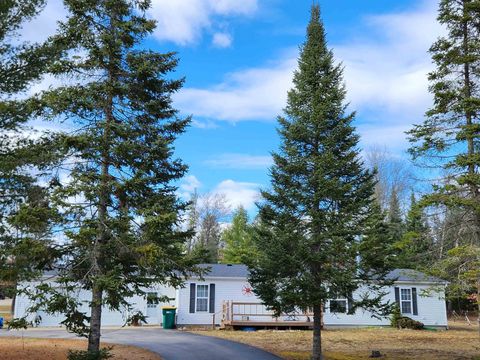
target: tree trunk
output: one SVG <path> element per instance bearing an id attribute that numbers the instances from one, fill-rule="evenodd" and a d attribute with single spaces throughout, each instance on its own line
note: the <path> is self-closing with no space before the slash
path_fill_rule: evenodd
<path id="1" fill-rule="evenodd" d="M 98 201 L 97 236 L 92 253 L 92 295 L 91 310 L 90 329 L 88 343 L 88 352 L 98 353 L 100 349 L 101 326 L 101 322 L 103 295 L 103 289 L 99 286 L 97 277 L 103 275 L 103 270 L 100 263 L 103 256 L 103 246 L 107 240 L 107 232 L 108 230 L 106 226 L 108 213 L 108 204 L 111 194 L 109 188 L 110 177 L 109 173 L 110 161 L 110 126 L 113 121 L 113 96 L 109 93 L 105 107 L 105 121 L 103 137 L 100 179 Z M 112 82 L 112 71 L 110 71 L 110 79 Z"/>
<path id="2" fill-rule="evenodd" d="M 112 115 L 111 110 L 107 109 L 106 114 L 107 112 L 104 134 L 105 148 L 102 155 L 101 174 L 98 210 L 98 217 L 97 236 L 96 241 L 92 250 L 92 283 L 93 281 L 92 291 L 90 329 L 88 341 L 88 352 L 94 353 L 98 353 L 100 349 L 101 323 L 102 306 L 103 298 L 103 289 L 99 286 L 97 277 L 102 275 L 102 269 L 100 264 L 102 256 L 102 247 L 107 240 L 107 231 L 106 227 L 107 213 L 107 206 L 109 195 L 108 191 L 109 173 L 109 158 L 108 154 L 109 126 L 112 119 Z M 111 104 L 111 97 L 108 102 Z"/>
<path id="3" fill-rule="evenodd" d="M 314 320 L 313 331 L 313 339 L 312 360 L 323 360 L 322 351 L 321 339 L 322 321 L 322 305 L 314 305 L 313 310 L 314 315 L 313 316 Z"/>
<path id="4" fill-rule="evenodd" d="M 92 291 L 91 317 L 90 324 L 90 329 L 88 341 L 88 352 L 94 353 L 98 353 L 100 349 L 101 325 L 102 304 L 103 296 L 103 290 L 96 285 Z"/>

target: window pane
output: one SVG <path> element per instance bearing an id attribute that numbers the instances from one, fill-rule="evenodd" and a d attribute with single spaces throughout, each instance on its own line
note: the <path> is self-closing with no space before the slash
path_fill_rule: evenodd
<path id="1" fill-rule="evenodd" d="M 197 311 L 207 311 L 208 309 L 207 307 L 208 303 L 208 299 L 204 298 L 197 298 Z"/>
<path id="2" fill-rule="evenodd" d="M 197 297 L 202 298 L 208 297 L 208 285 L 198 285 L 197 288 Z"/>
<path id="3" fill-rule="evenodd" d="M 401 300 L 411 300 L 411 290 L 409 289 L 401 289 Z"/>
<path id="4" fill-rule="evenodd" d="M 196 304 L 196 311 L 200 311 L 200 312 L 204 311 L 208 311 L 208 285 L 197 285 Z"/>
<path id="5" fill-rule="evenodd" d="M 330 312 L 333 313 L 346 313 L 347 311 L 347 301 L 345 300 L 330 300 Z"/>
<path id="6" fill-rule="evenodd" d="M 402 301 L 401 304 L 401 312 L 404 314 L 411 314 L 411 302 L 409 301 Z"/>

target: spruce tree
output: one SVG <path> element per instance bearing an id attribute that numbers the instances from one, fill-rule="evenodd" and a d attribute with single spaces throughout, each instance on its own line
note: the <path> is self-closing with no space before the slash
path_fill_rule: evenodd
<path id="1" fill-rule="evenodd" d="M 64 0 L 69 14 L 54 41 L 68 44 L 70 48 L 55 65 L 54 74 L 60 77 L 69 76 L 69 84 L 44 91 L 35 99 L 42 108 L 35 114 L 56 123 L 68 124 L 71 130 L 58 133 L 47 155 L 61 153 L 64 159 L 58 167 L 45 169 L 44 177 L 50 176 L 48 204 L 59 216 L 53 227 L 62 236 L 57 245 L 57 260 L 52 266 L 58 273 L 56 284 L 44 283 L 35 288 L 22 289 L 35 300 L 32 312 L 40 308 L 51 313 L 63 313 L 66 317 L 63 323 L 69 330 L 88 338 L 88 357 L 93 358 L 99 354 L 102 307 L 106 306 L 113 310 L 131 310 L 130 300 L 133 295 L 146 296 L 145 289 L 156 284 L 181 285 L 186 274 L 197 271 L 195 258 L 185 256 L 185 244 L 191 232 L 181 230 L 182 214 L 188 205 L 177 198 L 175 184 L 187 171 L 186 165 L 174 156 L 174 141 L 184 131 L 190 120 L 179 118 L 170 97 L 181 88 L 183 81 L 172 78 L 171 74 L 179 63 L 174 53 L 159 53 L 143 48 L 143 41 L 155 29 L 155 22 L 148 19 L 145 13 L 151 2 L 143 0 Z M 88 315 L 81 311 L 82 303 L 77 295 L 79 288 L 91 292 Z"/>
<path id="2" fill-rule="evenodd" d="M 388 212 L 388 221 L 390 232 L 390 238 L 395 242 L 400 242 L 403 236 L 404 232 L 404 223 L 402 217 L 402 213 L 400 208 L 400 204 L 397 191 L 393 187 L 390 197 Z"/>
<path id="3" fill-rule="evenodd" d="M 48 72 L 50 67 L 59 57 L 62 47 L 50 40 L 40 44 L 28 43 L 21 36 L 19 30 L 29 21 L 39 14 L 45 4 L 45 0 L 5 0 L 0 3 L 0 281 L 11 285 L 13 290 L 16 282 L 30 276 L 49 264 L 55 251 L 51 231 L 55 216 L 55 211 L 49 207 L 47 199 L 49 189 L 41 177 L 43 169 L 58 157 L 54 155 L 45 156 L 44 151 L 49 149 L 52 140 L 50 136 L 27 137 L 21 135 L 34 132 L 27 122 L 41 107 L 35 100 L 26 96 L 25 91 L 36 81 Z"/>
<path id="4" fill-rule="evenodd" d="M 409 133 L 412 144 L 410 151 L 415 161 L 428 163 L 429 169 L 433 166 L 439 169 L 438 173 L 448 175 L 441 181 L 436 180 L 431 192 L 421 200 L 424 206 L 444 206 L 454 211 L 459 211 L 466 214 L 462 221 L 468 221 L 471 242 L 469 246 L 480 247 L 480 171 L 480 141 L 480 80 L 479 76 L 480 62 L 480 0 L 463 0 L 459 1 L 441 0 L 439 10 L 438 21 L 447 29 L 447 33 L 433 44 L 430 50 L 436 69 L 429 74 L 430 90 L 434 98 L 432 107 L 427 112 L 424 122 L 414 126 Z M 480 298 L 480 276 L 477 280 L 478 297 Z M 447 280 L 456 281 L 457 277 L 453 276 Z M 480 300 L 478 306 L 480 313 Z"/>
<path id="5" fill-rule="evenodd" d="M 396 247 L 392 239 L 389 224 L 387 223 L 385 214 L 376 198 L 372 203 L 370 209 L 370 213 L 365 224 L 363 232 L 362 241 L 359 243 L 358 254 L 359 267 L 366 281 L 370 280 L 370 275 L 364 272 L 381 273 L 393 268 L 398 264 L 396 259 L 397 251 Z"/>
<path id="6" fill-rule="evenodd" d="M 366 286 L 377 286 L 385 274 L 387 268 L 377 269 L 366 260 L 362 262 L 357 261 L 364 233 L 370 216 L 374 189 L 374 175 L 364 168 L 358 149 L 359 138 L 352 124 L 354 113 L 348 113 L 345 98 L 346 92 L 342 77 L 342 66 L 335 64 L 333 53 L 327 47 L 324 27 L 320 18 L 320 7 L 313 4 L 306 40 L 301 49 L 297 70 L 294 74 L 293 87 L 289 92 L 284 115 L 278 118 L 281 143 L 280 151 L 273 154 L 274 164 L 271 170 L 271 190 L 262 192 L 264 201 L 260 205 L 260 223 L 255 235 L 255 239 L 259 253 L 258 259 L 252 265 L 250 281 L 256 293 L 267 305 L 278 313 L 309 309 L 313 310 L 313 359 L 321 359 L 321 328 L 322 306 L 329 298 L 335 298 L 340 295 L 348 296 L 356 290 L 360 279 L 365 280 Z M 369 299 L 351 299 L 353 308 L 360 306 L 383 309 L 379 293 L 373 290 Z M 366 280 L 375 274 L 378 280 L 375 284 Z M 383 256 L 379 248 L 377 257 Z"/>
<path id="7" fill-rule="evenodd" d="M 419 269 L 424 270 L 432 263 L 433 243 L 426 217 L 423 210 L 417 202 L 414 194 L 412 192 L 409 211 L 408 211 L 405 224 L 405 231 L 401 240 L 395 244 L 399 251 L 397 263 L 397 267 L 404 268 Z"/>
<path id="8" fill-rule="evenodd" d="M 51 62 L 54 57 L 54 53 L 49 42 L 42 44 L 33 44 L 23 41 L 18 32 L 25 23 L 36 17 L 43 8 L 47 0 L 3 0 L 0 4 L 0 99 L 5 100 L 10 95 L 25 90 L 32 80 L 37 80 L 43 75 L 47 65 Z M 6 122 L 0 123 L 0 127 L 6 127 Z"/>
<path id="9" fill-rule="evenodd" d="M 223 263 L 240 264 L 250 263 L 256 256 L 256 249 L 253 240 L 253 227 L 249 222 L 247 211 L 243 207 L 239 207 L 233 215 L 231 227 L 223 231 L 222 238 L 224 245 L 222 261 Z"/>

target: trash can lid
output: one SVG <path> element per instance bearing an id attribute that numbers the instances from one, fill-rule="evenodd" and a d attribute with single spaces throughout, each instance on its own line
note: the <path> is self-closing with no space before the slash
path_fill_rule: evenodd
<path id="1" fill-rule="evenodd" d="M 162 310 L 166 310 L 170 309 L 173 310 L 178 309 L 174 306 L 164 306 L 163 305 Z"/>

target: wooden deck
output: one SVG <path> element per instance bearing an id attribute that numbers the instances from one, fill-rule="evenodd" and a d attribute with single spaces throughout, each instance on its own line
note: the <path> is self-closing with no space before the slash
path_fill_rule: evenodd
<path id="1" fill-rule="evenodd" d="M 313 314 L 309 313 L 304 313 L 282 314 L 279 316 L 275 316 L 273 312 L 269 310 L 261 303 L 257 303 L 225 301 L 222 307 L 221 328 L 231 328 L 231 329 L 244 327 L 265 328 L 271 328 L 275 329 L 280 328 L 313 328 Z"/>

